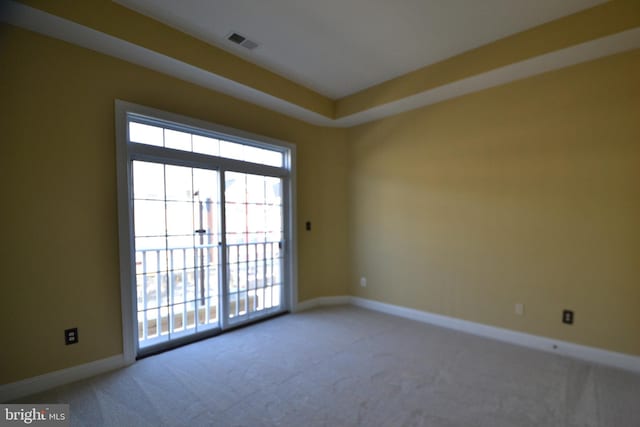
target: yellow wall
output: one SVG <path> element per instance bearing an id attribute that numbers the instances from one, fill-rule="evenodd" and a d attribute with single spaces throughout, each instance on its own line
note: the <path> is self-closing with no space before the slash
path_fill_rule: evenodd
<path id="1" fill-rule="evenodd" d="M 640 356 L 640 166 L 640 51 L 634 51 L 502 86 L 347 130 L 316 127 L 161 74 L 55 40 L 5 25 L 0 27 L 0 91 L 2 95 L 0 157 L 0 190 L 3 197 L 0 213 L 1 324 L 5 344 L 0 352 L 0 382 L 6 383 L 121 353 L 121 328 L 116 203 L 114 104 L 116 98 L 296 143 L 298 151 L 299 300 L 349 293 L 386 302 Z M 221 72 L 238 66 L 237 80 L 257 85 L 273 82 L 279 96 L 330 116 L 322 98 L 293 86 L 216 53 Z M 112 21 L 66 2 L 31 2 L 66 17 L 153 47 L 144 34 L 117 30 Z M 199 42 L 189 39 L 174 45 L 187 62 L 197 62 L 203 52 Z M 62 330 L 72 326 L 80 327 L 80 344 L 64 347 Z M 559 322 L 562 308 L 575 309 L 577 323 L 569 328 Z M 106 13 L 125 18 L 130 13 L 101 0 Z M 524 317 L 513 313 L 514 303 L 525 303 Z M 356 285 L 363 274 L 369 279 L 367 289 Z M 313 221 L 313 232 L 303 231 L 305 220 Z M 374 96 L 366 102 L 374 106 L 380 100 Z M 172 33 L 156 28 L 168 40 Z M 207 70 L 214 65 L 197 63 Z"/>
<path id="2" fill-rule="evenodd" d="M 352 261 L 351 294 L 473 321 L 640 356 L 640 78 L 640 51 L 636 50 L 517 82 L 350 129 L 350 224 Z M 562 325 L 560 312 L 566 308 L 575 310 L 575 325 Z M 514 315 L 514 303 L 525 304 L 525 316 Z M 360 276 L 368 277 L 368 286 L 362 289 L 357 283 Z"/>
<path id="3" fill-rule="evenodd" d="M 299 300 L 326 295 L 344 294 L 347 279 L 346 146 L 344 130 L 314 127 L 284 116 L 106 56 L 3 24 L 0 28 L 0 51 L 3 57 L 0 72 L 0 91 L 2 98 L 0 114 L 0 193 L 3 199 L 0 214 L 0 263 L 2 294 L 0 305 L 3 344 L 0 353 L 0 382 L 5 383 L 119 354 L 122 350 L 117 228 L 114 105 L 116 98 L 229 126 L 295 143 L 298 157 L 298 217 L 301 225 L 307 220 L 313 221 L 313 232 L 306 232 L 299 226 Z M 64 346 L 63 329 L 79 326 L 80 344 Z"/>

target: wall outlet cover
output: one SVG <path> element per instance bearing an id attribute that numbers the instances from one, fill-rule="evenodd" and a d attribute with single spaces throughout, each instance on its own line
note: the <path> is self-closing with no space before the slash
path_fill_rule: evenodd
<path id="1" fill-rule="evenodd" d="M 562 322 L 570 325 L 574 323 L 574 312 L 571 310 L 563 310 Z"/>
<path id="2" fill-rule="evenodd" d="M 524 305 L 521 303 L 516 303 L 515 306 L 515 314 L 519 315 L 523 315 L 524 313 Z"/>
<path id="3" fill-rule="evenodd" d="M 77 344 L 78 340 L 78 328 L 71 328 L 65 330 L 65 345 Z"/>

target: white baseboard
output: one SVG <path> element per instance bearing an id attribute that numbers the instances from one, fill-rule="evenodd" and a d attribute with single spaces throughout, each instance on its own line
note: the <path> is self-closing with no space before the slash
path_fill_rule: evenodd
<path id="1" fill-rule="evenodd" d="M 413 320 L 527 347 L 563 355 L 587 361 L 640 373 L 640 357 L 600 349 L 496 327 L 381 302 L 358 297 L 344 296 L 318 297 L 300 302 L 294 307 L 294 313 L 317 307 L 348 304 Z M 0 386 L 0 402 L 4 403 L 62 385 L 77 381 L 126 366 L 125 357 L 121 354 L 107 358 Z"/>
<path id="2" fill-rule="evenodd" d="M 340 305 L 349 304 L 352 297 L 344 295 L 346 296 L 340 296 L 320 297 L 300 302 L 298 302 L 293 312 L 298 312 L 311 309 L 317 307 L 323 306 Z"/>
<path id="3" fill-rule="evenodd" d="M 23 397 L 27 396 L 59 386 L 77 381 L 126 366 L 123 355 L 121 354 L 103 359 L 72 367 L 48 373 L 34 377 L 0 386 L 0 402 L 5 403 Z"/>
<path id="4" fill-rule="evenodd" d="M 29 378 L 12 383 L 6 384 L 0 386 L 0 403 L 4 403 L 50 389 L 59 386 L 67 384 L 117 369 L 128 365 L 123 354 L 60 370 Z M 304 301 L 297 304 L 293 311 L 297 312 L 321 306 L 348 304 L 350 301 L 350 296 L 333 296 L 329 297 L 322 297 Z"/>
<path id="5" fill-rule="evenodd" d="M 525 333 L 487 325 L 390 304 L 358 297 L 350 297 L 350 303 L 357 306 L 405 318 L 498 340 L 518 345 L 555 353 L 595 363 L 632 371 L 640 373 L 640 357 L 600 349 Z"/>

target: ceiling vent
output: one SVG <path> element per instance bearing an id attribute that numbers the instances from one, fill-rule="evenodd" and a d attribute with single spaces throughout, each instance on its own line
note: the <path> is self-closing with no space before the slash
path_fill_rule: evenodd
<path id="1" fill-rule="evenodd" d="M 252 50 L 259 46 L 256 42 L 255 42 L 246 38 L 246 37 L 238 33 L 234 32 L 233 32 L 227 36 L 227 40 L 244 47 L 247 49 Z"/>

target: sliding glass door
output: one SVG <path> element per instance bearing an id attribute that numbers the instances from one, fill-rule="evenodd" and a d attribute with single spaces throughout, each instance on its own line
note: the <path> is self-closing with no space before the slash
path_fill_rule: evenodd
<path id="1" fill-rule="evenodd" d="M 226 289 L 229 323 L 234 324 L 280 309 L 282 300 L 284 259 L 283 254 L 284 235 L 283 224 L 283 186 L 281 178 L 234 172 L 225 172 L 226 245 L 228 278 L 226 282 Z"/>
<path id="2" fill-rule="evenodd" d="M 134 223 L 138 337 L 140 347 L 145 347 L 220 327 L 219 316 L 220 301 L 219 294 L 221 276 L 220 233 L 219 173 L 215 171 L 167 164 L 138 161 L 133 161 Z"/>
<path id="3" fill-rule="evenodd" d="M 135 356 L 141 356 L 220 332 L 226 329 L 288 310 L 292 295 L 291 282 L 292 272 L 290 194 L 291 148 L 231 135 L 162 118 L 168 114 L 127 104 L 133 110 L 151 111 L 155 116 L 132 111 L 122 112 L 125 122 L 122 133 L 126 135 L 125 151 L 120 148 L 119 181 L 120 205 L 127 204 L 120 212 L 121 258 L 123 262 L 123 322 L 126 354 L 128 334 L 132 336 Z M 125 310 L 130 304 L 131 316 Z"/>

